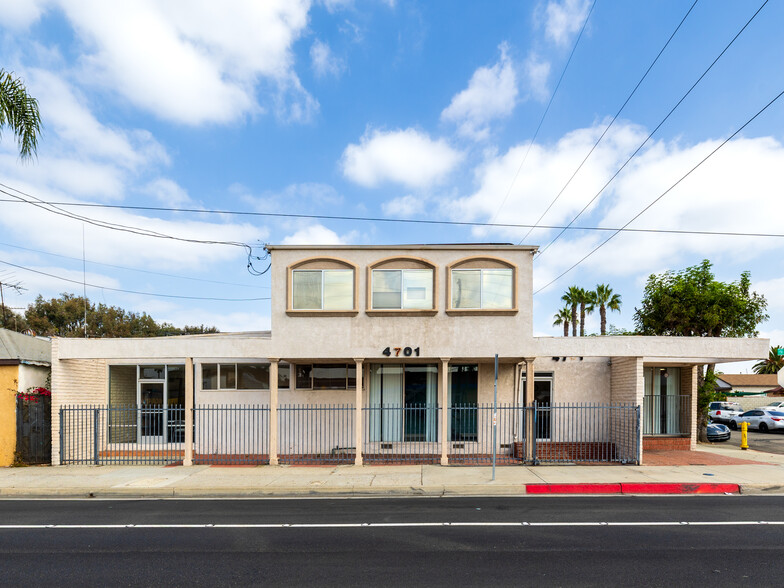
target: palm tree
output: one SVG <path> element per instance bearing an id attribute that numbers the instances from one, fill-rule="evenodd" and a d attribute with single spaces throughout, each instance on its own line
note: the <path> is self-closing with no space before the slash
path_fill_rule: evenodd
<path id="1" fill-rule="evenodd" d="M 594 309 L 594 292 L 579 287 L 580 319 L 580 336 L 585 336 L 585 322 L 586 314 L 592 313 Z"/>
<path id="2" fill-rule="evenodd" d="M 0 129 L 7 126 L 12 131 L 17 141 L 21 158 L 29 159 L 37 152 L 37 141 L 41 131 L 41 123 L 37 100 L 29 95 L 22 80 L 15 77 L 4 69 L 0 69 Z"/>
<path id="3" fill-rule="evenodd" d="M 577 313 L 577 308 L 580 303 L 581 295 L 581 289 L 576 286 L 570 286 L 562 297 L 562 299 L 571 309 L 571 314 L 572 336 L 577 336 L 577 326 L 578 322 Z"/>
<path id="4" fill-rule="evenodd" d="M 772 346 L 770 350 L 768 358 L 759 362 L 753 366 L 753 369 L 756 374 L 777 374 L 784 366 L 784 355 L 779 355 L 778 352 L 783 348 L 780 346 Z"/>
<path id="5" fill-rule="evenodd" d="M 570 325 L 572 314 L 570 309 L 567 305 L 554 315 L 554 321 L 553 326 L 557 326 L 563 324 L 564 330 L 564 337 L 568 337 L 569 323 Z"/>
<path id="6" fill-rule="evenodd" d="M 601 335 L 606 335 L 606 310 L 616 311 L 620 312 L 620 307 L 622 303 L 620 294 L 613 293 L 612 288 L 606 284 L 598 284 L 594 293 L 594 304 L 599 306 L 600 314 L 600 331 Z"/>

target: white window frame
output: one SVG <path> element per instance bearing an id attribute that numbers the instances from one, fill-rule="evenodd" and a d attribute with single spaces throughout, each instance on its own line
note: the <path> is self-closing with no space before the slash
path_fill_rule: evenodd
<path id="1" fill-rule="evenodd" d="M 451 269 L 450 300 L 449 299 L 450 308 L 457 310 L 486 310 L 490 311 L 497 310 L 511 310 L 515 308 L 515 302 L 514 298 L 515 290 L 515 269 L 507 267 L 489 267 L 487 268 L 463 268 Z M 509 294 L 510 300 L 510 307 L 499 307 L 485 308 L 484 297 L 484 271 L 507 271 L 511 272 L 511 289 Z M 456 307 L 452 305 L 452 298 L 455 288 L 455 274 L 461 272 L 480 272 L 479 288 L 480 290 L 480 307 Z"/>
<path id="2" fill-rule="evenodd" d="M 433 282 L 434 272 L 432 268 L 379 268 L 371 270 L 371 290 L 370 294 L 371 310 L 433 310 L 435 304 L 434 297 L 434 289 Z M 376 308 L 373 304 L 375 289 L 375 272 L 399 272 L 401 275 L 400 306 L 396 308 Z M 406 285 L 405 276 L 407 271 L 415 271 L 417 272 L 430 271 L 430 305 L 426 307 L 412 307 L 404 305 L 405 291 Z"/>
<path id="3" fill-rule="evenodd" d="M 299 269 L 292 269 L 291 284 L 292 291 L 291 294 L 291 309 L 297 311 L 314 311 L 337 312 L 351 311 L 356 308 L 356 296 L 355 287 L 356 277 L 354 268 L 328 268 L 324 269 L 316 268 L 303 268 Z M 352 276 L 351 293 L 352 301 L 351 308 L 341 309 L 324 309 L 325 287 L 325 272 L 351 272 Z M 294 275 L 298 272 L 321 272 L 321 295 L 320 306 L 317 308 L 298 308 L 295 306 L 294 279 Z"/>

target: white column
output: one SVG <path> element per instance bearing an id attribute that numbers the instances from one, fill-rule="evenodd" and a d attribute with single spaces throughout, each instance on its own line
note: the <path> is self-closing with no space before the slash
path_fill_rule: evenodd
<path id="1" fill-rule="evenodd" d="M 448 465 L 448 454 L 449 434 L 448 421 L 449 423 L 448 398 L 448 371 L 450 358 L 441 358 L 441 362 L 439 372 L 439 391 L 441 411 L 441 465 Z"/>
<path id="2" fill-rule="evenodd" d="M 270 358 L 270 368 L 269 372 L 270 384 L 270 401 L 269 408 L 270 412 L 269 421 L 269 461 L 270 465 L 278 465 L 278 377 L 279 359 L 275 358 Z"/>
<path id="3" fill-rule="evenodd" d="M 192 358 L 186 358 L 185 363 L 185 379 L 184 428 L 184 449 L 183 466 L 191 466 L 193 463 L 193 437 L 194 379 L 194 366 Z"/>
<path id="4" fill-rule="evenodd" d="M 362 449 L 363 438 L 362 423 L 362 413 L 363 401 L 362 396 L 363 374 L 363 359 L 359 358 L 355 358 L 356 372 L 355 410 L 355 465 L 363 466 Z"/>

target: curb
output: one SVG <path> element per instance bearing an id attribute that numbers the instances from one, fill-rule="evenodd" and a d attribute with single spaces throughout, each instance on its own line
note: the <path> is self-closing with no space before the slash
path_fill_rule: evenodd
<path id="1" fill-rule="evenodd" d="M 549 495 L 574 494 L 706 494 L 741 493 L 740 485 L 729 483 L 623 483 L 601 484 L 581 484 L 526 484 L 526 494 L 545 494 Z"/>

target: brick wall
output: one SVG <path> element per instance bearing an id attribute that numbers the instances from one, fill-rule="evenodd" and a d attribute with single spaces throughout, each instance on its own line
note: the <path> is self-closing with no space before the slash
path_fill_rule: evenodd
<path id="1" fill-rule="evenodd" d="M 106 404 L 108 400 L 106 365 L 105 360 L 58 360 L 59 339 L 52 339 L 52 465 L 60 465 L 60 409 L 63 405 L 84 404 Z"/>
<path id="2" fill-rule="evenodd" d="M 616 358 L 612 358 L 610 382 L 611 381 L 610 399 L 612 403 L 633 404 L 639 406 L 642 412 L 644 388 L 643 363 L 641 358 Z M 625 451 L 629 452 L 633 448 L 627 447 L 629 440 L 636 437 L 628 434 L 628 423 L 612 424 L 611 430 L 618 432 L 612 440 Z M 637 434 L 637 453 L 640 457 L 641 463 L 643 458 L 642 436 Z"/>

